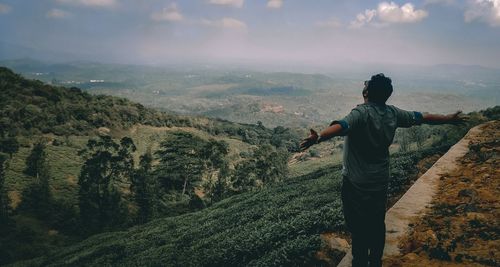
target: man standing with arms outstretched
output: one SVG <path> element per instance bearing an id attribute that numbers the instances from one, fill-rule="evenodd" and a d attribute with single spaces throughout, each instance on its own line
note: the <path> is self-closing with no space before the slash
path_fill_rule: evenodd
<path id="1" fill-rule="evenodd" d="M 364 103 L 357 106 L 342 120 L 334 121 L 318 135 L 312 128 L 310 136 L 303 140 L 300 146 L 304 150 L 313 145 L 329 139 L 335 136 L 345 136 L 342 174 L 343 178 L 342 193 L 343 212 L 347 228 L 351 232 L 352 244 L 353 266 L 381 266 L 383 251 L 385 244 L 385 216 L 389 175 L 389 147 L 393 140 L 397 127 L 405 128 L 424 123 L 434 124 L 461 123 L 466 119 L 458 112 L 448 115 L 423 114 L 415 111 L 406 111 L 385 103 L 393 91 L 392 80 L 382 74 L 378 74 L 371 77 L 370 81 L 365 81 L 365 86 L 362 92 Z"/>

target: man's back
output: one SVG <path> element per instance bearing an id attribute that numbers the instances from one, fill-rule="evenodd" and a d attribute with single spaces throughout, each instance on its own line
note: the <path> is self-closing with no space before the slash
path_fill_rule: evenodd
<path id="1" fill-rule="evenodd" d="M 343 175 L 356 185 L 367 190 L 379 190 L 384 188 L 387 184 L 389 176 L 389 148 L 394 138 L 395 132 L 398 127 L 408 127 L 420 123 L 421 114 L 417 112 L 404 111 L 393 106 L 369 102 L 359 105 L 354 109 L 342 120 L 348 125 L 345 138 Z"/>
<path id="2" fill-rule="evenodd" d="M 341 192 L 344 216 L 347 228 L 351 232 L 352 244 L 352 266 L 382 266 L 383 249 L 385 244 L 385 216 L 387 197 L 387 187 L 389 175 L 389 147 L 393 141 L 395 132 L 398 127 L 409 127 L 423 123 L 439 124 L 450 123 L 460 123 L 466 119 L 459 116 L 460 112 L 448 115 L 427 114 L 423 115 L 419 112 L 408 112 L 385 104 L 393 91 L 392 80 L 380 73 L 371 77 L 370 81 L 365 81 L 365 86 L 362 92 L 365 103 L 354 108 L 343 120 L 335 121 L 319 134 L 311 128 L 311 133 L 300 145 L 301 149 L 306 149 L 312 145 L 325 141 L 335 136 L 345 135 L 343 180 Z"/>

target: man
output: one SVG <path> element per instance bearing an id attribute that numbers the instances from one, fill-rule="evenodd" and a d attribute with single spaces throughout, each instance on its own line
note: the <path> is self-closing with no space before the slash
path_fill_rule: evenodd
<path id="1" fill-rule="evenodd" d="M 385 217 L 389 171 L 389 147 L 393 140 L 397 128 L 402 127 L 406 128 L 423 123 L 435 124 L 456 123 L 462 123 L 465 119 L 459 112 L 447 115 L 424 114 L 414 111 L 406 111 L 390 105 L 385 104 L 393 91 L 391 79 L 380 73 L 371 77 L 370 81 L 365 81 L 365 86 L 362 92 L 364 103 L 357 106 L 342 120 L 332 122 L 329 127 L 323 130 L 319 135 L 312 128 L 310 136 L 303 140 L 300 146 L 303 151 L 313 145 L 329 139 L 335 136 L 346 136 L 344 141 L 342 199 L 344 216 L 347 228 L 351 232 L 352 244 L 353 266 L 381 266 L 381 260 L 385 243 Z"/>

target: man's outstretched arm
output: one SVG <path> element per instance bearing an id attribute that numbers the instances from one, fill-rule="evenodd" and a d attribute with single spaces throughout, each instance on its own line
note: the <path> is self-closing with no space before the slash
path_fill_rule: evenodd
<path id="1" fill-rule="evenodd" d="M 422 123 L 429 124 L 458 124 L 465 123 L 468 118 L 467 116 L 462 115 L 461 111 L 454 112 L 456 113 L 446 115 L 434 114 L 428 114 L 426 113 L 422 114 Z"/>
<path id="2" fill-rule="evenodd" d="M 328 140 L 335 136 L 341 136 L 344 131 L 344 129 L 342 125 L 338 123 L 335 123 L 326 128 L 318 134 L 315 130 L 311 129 L 310 130 L 310 134 L 307 138 L 303 139 L 300 145 L 300 150 L 305 150 L 311 146 L 320 142 Z"/>

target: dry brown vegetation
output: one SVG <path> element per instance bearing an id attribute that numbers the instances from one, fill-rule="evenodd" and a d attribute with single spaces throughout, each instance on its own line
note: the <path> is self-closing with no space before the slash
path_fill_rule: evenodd
<path id="1" fill-rule="evenodd" d="M 432 208 L 428 213 L 414 222 L 409 233 L 400 243 L 402 255 L 385 260 L 386 266 L 498 266 L 500 262 L 499 220 L 500 216 L 500 169 L 498 168 L 500 144 L 500 121 L 495 121 L 482 126 L 482 131 L 469 145 L 470 151 L 461 159 L 459 168 L 441 176 L 439 190 L 434 199 Z"/>

